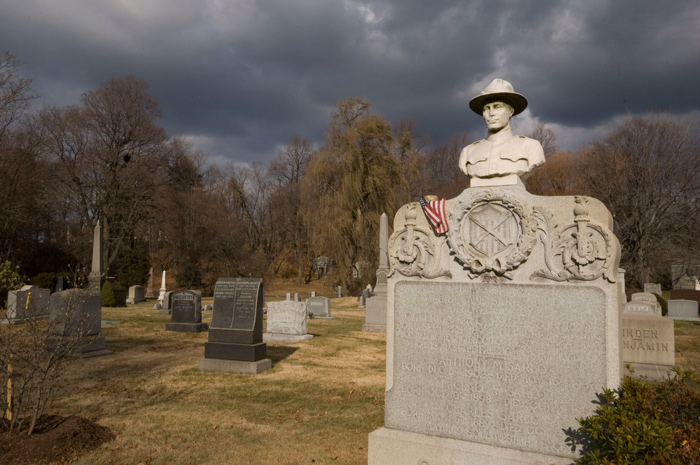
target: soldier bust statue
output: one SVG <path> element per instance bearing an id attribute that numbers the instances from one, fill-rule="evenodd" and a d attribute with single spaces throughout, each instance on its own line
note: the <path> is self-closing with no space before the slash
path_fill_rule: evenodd
<path id="1" fill-rule="evenodd" d="M 546 161 L 541 144 L 537 140 L 511 134 L 510 118 L 524 111 L 528 104 L 527 99 L 522 95 L 514 92 L 513 87 L 509 82 L 501 79 L 495 79 L 478 95 L 468 103 L 473 112 L 483 115 L 488 131 L 488 137 L 466 146 L 460 154 L 459 168 L 470 177 L 470 187 L 518 185 Z"/>

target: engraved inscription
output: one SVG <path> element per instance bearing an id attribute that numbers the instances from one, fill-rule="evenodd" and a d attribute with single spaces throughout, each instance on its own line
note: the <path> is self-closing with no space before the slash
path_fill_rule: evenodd
<path id="1" fill-rule="evenodd" d="M 255 323 L 259 288 L 261 284 L 261 280 L 245 281 L 237 279 L 218 279 L 214 293 L 214 309 L 211 327 L 214 328 L 248 330 L 253 330 Z"/>
<path id="2" fill-rule="evenodd" d="M 404 282 L 396 284 L 394 320 L 394 376 L 392 388 L 386 394 L 387 427 L 549 454 L 570 455 L 562 430 L 576 425 L 575 418 L 591 414 L 596 393 L 605 385 L 605 296 L 598 288 L 579 286 L 552 286 L 452 283 Z"/>

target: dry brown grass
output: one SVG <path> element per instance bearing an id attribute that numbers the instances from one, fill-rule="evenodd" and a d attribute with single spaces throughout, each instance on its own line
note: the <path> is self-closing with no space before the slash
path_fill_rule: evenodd
<path id="1" fill-rule="evenodd" d="M 104 464 L 283 464 L 367 464 L 367 434 L 383 424 L 385 335 L 360 331 L 365 316 L 354 297 L 332 301 L 333 320 L 311 319 L 308 330 L 316 338 L 298 343 L 268 343 L 268 355 L 273 361 L 273 369 L 257 376 L 200 372 L 197 367 L 208 335 L 165 332 L 165 324 L 170 318 L 151 310 L 152 302 L 123 309 L 104 308 L 103 319 L 120 321 L 120 325 L 103 327 L 112 356 L 80 360 L 70 368 L 51 413 L 76 414 L 95 420 L 112 429 L 116 436 L 114 441 L 77 459 L 74 463 L 83 465 Z M 698 370 L 700 366 L 700 324 L 676 322 L 676 359 L 678 364 Z M 269 300 L 279 300 L 287 292 L 299 292 L 304 298 L 323 287 L 304 286 L 286 288 L 271 286 Z M 205 312 L 205 322 L 211 318 L 211 312 Z"/>
<path id="2" fill-rule="evenodd" d="M 170 318 L 150 309 L 152 302 L 123 309 L 104 308 L 103 319 L 120 321 L 119 325 L 103 327 L 108 349 L 115 353 L 111 356 L 82 360 L 72 366 L 53 408 L 64 415 L 79 414 L 111 428 L 117 436 L 116 440 L 78 459 L 75 464 L 364 464 L 367 460 L 367 433 L 383 425 L 385 335 L 361 332 L 364 316 L 355 298 L 333 299 L 332 308 L 333 320 L 309 319 L 309 331 L 316 338 L 298 343 L 268 343 L 268 356 L 273 362 L 273 369 L 256 376 L 200 372 L 197 367 L 208 335 L 165 332 L 165 324 Z M 205 312 L 205 321 L 211 318 L 211 312 Z"/>

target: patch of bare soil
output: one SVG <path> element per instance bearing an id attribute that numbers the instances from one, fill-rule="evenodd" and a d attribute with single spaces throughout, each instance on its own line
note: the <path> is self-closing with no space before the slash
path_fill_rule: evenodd
<path id="1" fill-rule="evenodd" d="M 50 415 L 46 415 L 41 417 L 33 434 L 7 432 L 0 435 L 0 464 L 7 465 L 36 465 L 54 463 L 70 463 L 83 453 L 94 449 L 106 442 L 113 440 L 115 436 L 109 429 L 87 419 L 76 416 L 65 417 Z"/>

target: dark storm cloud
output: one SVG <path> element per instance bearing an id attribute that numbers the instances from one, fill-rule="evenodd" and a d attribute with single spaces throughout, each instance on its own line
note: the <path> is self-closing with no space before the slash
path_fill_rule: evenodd
<path id="1" fill-rule="evenodd" d="M 23 62 L 26 76 L 33 77 L 47 104 L 76 104 L 81 93 L 95 89 L 109 78 L 133 74 L 149 83 L 151 92 L 161 103 L 165 116 L 162 122 L 171 135 L 185 135 L 217 161 L 271 159 L 292 135 L 299 134 L 320 143 L 335 101 L 358 95 L 372 102 L 374 110 L 394 123 L 411 118 L 439 144 L 456 131 L 468 130 L 472 138 L 483 137 L 483 121 L 468 110 L 467 102 L 496 76 L 507 79 L 532 102 L 528 112 L 520 117 L 524 127 L 541 121 L 556 128 L 563 149 L 576 149 L 621 114 L 657 109 L 680 114 L 697 110 L 700 103 L 700 6 L 693 0 L 662 2 L 648 0 L 546 1 L 301 1 L 83 1 L 0 0 L 0 44 Z"/>

